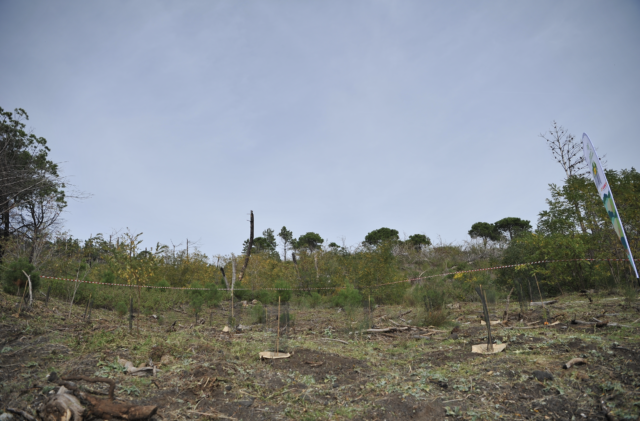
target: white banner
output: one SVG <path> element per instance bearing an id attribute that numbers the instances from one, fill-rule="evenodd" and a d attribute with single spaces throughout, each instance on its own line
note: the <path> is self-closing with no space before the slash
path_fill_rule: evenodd
<path id="1" fill-rule="evenodd" d="M 621 242 L 629 260 L 635 272 L 636 277 L 638 278 L 638 273 L 621 220 L 616 207 L 610 187 L 608 183 L 603 169 L 594 147 L 586 133 L 583 133 L 583 147 L 585 159 L 588 166 L 589 171 L 592 175 L 599 194 L 603 202 L 614 229 Z"/>

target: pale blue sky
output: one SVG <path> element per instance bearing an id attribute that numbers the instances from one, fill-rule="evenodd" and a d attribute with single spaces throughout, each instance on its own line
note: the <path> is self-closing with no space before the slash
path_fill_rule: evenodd
<path id="1" fill-rule="evenodd" d="M 0 0 L 0 107 L 27 109 L 35 133 L 48 139 L 53 156 L 78 188 L 93 195 L 90 199 L 71 203 L 65 216 L 67 229 L 78 238 L 125 228 L 144 233 L 145 244 L 196 241 L 208 255 L 238 252 L 248 235 L 248 212 L 255 211 L 257 236 L 264 228 L 280 229 L 285 224 L 296 236 L 312 230 L 330 241 L 352 245 L 362 241 L 367 232 L 385 226 L 409 234 L 420 233 L 449 242 L 465 241 L 471 224 L 514 216 L 535 221 L 548 196 L 547 183 L 563 181 L 563 173 L 538 135 L 549 128 L 554 118 L 579 138 L 585 131 L 613 169 L 638 167 L 640 147 L 640 3 L 636 1 L 445 1 L 226 1 L 176 2 L 142 1 L 62 2 Z"/>

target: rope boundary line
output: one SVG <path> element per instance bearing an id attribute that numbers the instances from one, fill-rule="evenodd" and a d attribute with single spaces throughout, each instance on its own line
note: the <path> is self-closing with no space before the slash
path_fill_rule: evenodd
<path id="1" fill-rule="evenodd" d="M 436 277 L 460 274 L 504 269 L 522 266 L 549 263 L 574 262 L 585 261 L 589 262 L 598 261 L 627 261 L 627 259 L 561 259 L 559 260 L 545 260 L 509 265 L 499 266 L 488 268 L 476 269 L 438 274 L 408 279 L 387 283 L 369 286 L 368 288 L 377 288 L 390 285 L 412 282 Z M 209 288 L 171 287 L 144 285 L 120 284 L 107 283 L 74 279 L 45 276 L 41 276 L 41 278 L 99 285 L 115 286 L 137 288 L 160 289 L 205 291 L 212 290 Z M 238 289 L 224 288 L 218 288 L 217 291 L 300 291 L 323 290 L 331 290 L 343 287 L 310 287 L 308 288 L 262 288 L 258 289 L 242 288 Z M 634 261 L 640 261 L 640 259 L 634 259 Z"/>

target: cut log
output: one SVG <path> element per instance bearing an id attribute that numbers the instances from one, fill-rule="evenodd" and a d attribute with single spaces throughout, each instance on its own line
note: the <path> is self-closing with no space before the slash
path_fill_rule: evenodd
<path id="1" fill-rule="evenodd" d="M 85 418 L 90 419 L 96 418 L 105 419 L 143 420 L 152 417 L 157 411 L 158 407 L 154 405 L 146 406 L 141 406 L 113 401 L 113 392 L 115 388 L 115 381 L 105 378 L 91 378 L 83 376 L 73 376 L 58 378 L 57 373 L 51 373 L 48 380 L 61 386 L 57 394 L 47 399 L 38 409 L 38 413 L 43 420 L 50 421 L 81 421 Z M 95 383 L 106 383 L 110 384 L 109 400 L 96 398 L 80 390 L 71 380 L 80 380 Z"/>
<path id="2" fill-rule="evenodd" d="M 571 367 L 574 365 L 586 364 L 587 363 L 586 359 L 580 358 L 574 358 L 572 359 L 563 365 L 563 369 L 567 369 Z"/>

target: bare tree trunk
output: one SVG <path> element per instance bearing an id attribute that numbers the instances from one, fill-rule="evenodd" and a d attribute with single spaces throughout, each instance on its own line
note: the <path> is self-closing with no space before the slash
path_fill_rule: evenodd
<path id="1" fill-rule="evenodd" d="M 319 277 L 318 262 L 317 254 L 315 252 L 314 255 L 314 261 L 316 272 L 316 280 L 319 281 Z"/>
<path id="2" fill-rule="evenodd" d="M 242 281 L 245 271 L 248 265 L 249 260 L 253 244 L 254 238 L 254 216 L 253 211 L 251 211 L 250 216 L 250 235 L 248 248 L 242 270 L 239 276 L 239 281 Z"/>
<path id="3" fill-rule="evenodd" d="M 219 268 L 222 274 L 224 282 L 225 282 L 226 289 L 229 290 L 229 284 L 227 280 L 225 272 L 223 267 L 221 267 Z"/>
<path id="4" fill-rule="evenodd" d="M 22 273 L 23 272 L 27 278 L 28 287 L 29 291 L 29 297 L 28 308 L 31 308 L 32 306 L 33 301 L 32 284 L 30 279 L 30 275 L 28 275 L 23 269 Z"/>

